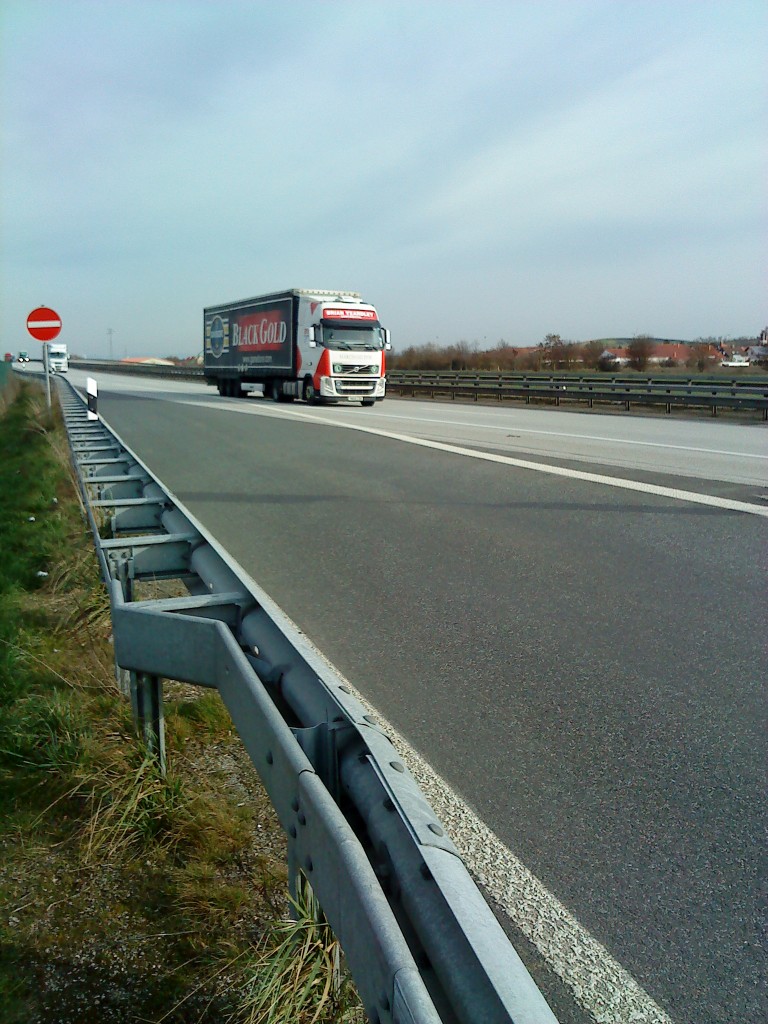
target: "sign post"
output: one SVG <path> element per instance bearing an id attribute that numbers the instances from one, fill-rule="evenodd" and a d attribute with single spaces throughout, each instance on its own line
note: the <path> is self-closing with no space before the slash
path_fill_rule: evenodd
<path id="1" fill-rule="evenodd" d="M 47 407 L 50 411 L 51 405 L 51 389 L 50 380 L 49 357 L 48 342 L 43 342 L 43 364 L 46 386 Z"/>
<path id="2" fill-rule="evenodd" d="M 62 327 L 61 319 L 56 311 L 46 306 L 39 306 L 28 315 L 26 327 L 29 333 L 34 339 L 43 342 L 43 361 L 46 384 L 47 406 L 51 407 L 48 343 L 58 336 Z"/>

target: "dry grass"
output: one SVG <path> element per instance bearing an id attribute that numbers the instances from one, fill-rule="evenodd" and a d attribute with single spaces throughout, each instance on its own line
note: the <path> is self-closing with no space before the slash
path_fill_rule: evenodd
<path id="1" fill-rule="evenodd" d="M 309 885 L 303 881 L 296 900 L 292 901 L 294 919 L 277 923 L 269 931 L 260 945 L 241 965 L 243 977 L 243 993 L 236 1011 L 229 1020 L 241 1024 L 356 1024 L 366 1019 L 359 999 L 342 968 L 342 952 L 338 941 L 325 920 Z"/>
<path id="2" fill-rule="evenodd" d="M 363 1020 L 337 1015 L 338 993 L 351 987 L 337 982 L 339 954 L 325 924 L 311 929 L 306 913 L 295 927 L 283 921 L 287 907 L 285 842 L 270 803 L 217 694 L 180 684 L 166 685 L 166 723 L 170 772 L 163 778 L 134 735 L 129 706 L 116 687 L 108 601 L 70 475 L 68 450 L 40 395 L 26 394 L 13 403 L 0 426 L 0 643 L 0 898 L 11 912 L 0 923 L 0 1020 L 5 1024 L 72 1024 L 87 1019 L 109 1024 L 135 1019 L 201 1024 L 221 1020 Z M 301 1017 L 289 1009 L 271 1018 L 258 1009 L 262 982 L 272 1004 L 301 1005 Z M 310 966 L 295 976 L 285 971 L 288 952 Z"/>

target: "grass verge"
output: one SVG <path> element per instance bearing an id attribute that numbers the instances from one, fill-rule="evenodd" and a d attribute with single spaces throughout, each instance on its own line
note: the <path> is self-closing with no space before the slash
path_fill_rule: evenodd
<path id="1" fill-rule="evenodd" d="M 67 444 L 56 413 L 47 411 L 38 387 L 10 383 L 0 394 L 6 406 L 0 418 L 0 895 L 5 911 L 0 918 L 0 1023 L 7 1024 L 69 1024 L 76 1021 L 239 1022 L 364 1020 L 356 996 L 339 971 L 339 947 L 309 900 L 300 905 L 297 922 L 287 922 L 284 839 L 270 804 L 217 694 L 176 683 L 166 684 L 166 719 L 169 772 L 163 778 L 134 735 L 128 707 L 114 681 L 108 602 L 68 468 Z M 283 968 L 301 962 L 307 965 L 301 975 Z"/>

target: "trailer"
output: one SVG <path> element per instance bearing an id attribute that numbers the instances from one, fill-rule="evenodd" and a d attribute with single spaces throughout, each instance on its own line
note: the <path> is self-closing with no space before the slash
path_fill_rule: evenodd
<path id="1" fill-rule="evenodd" d="M 369 407 L 386 397 L 385 352 L 391 348 L 389 332 L 381 326 L 375 306 L 362 302 L 358 292 L 293 289 L 204 308 L 204 377 L 223 396 L 234 397 L 256 390 L 281 403 L 301 399 L 309 404 L 359 403 Z"/>

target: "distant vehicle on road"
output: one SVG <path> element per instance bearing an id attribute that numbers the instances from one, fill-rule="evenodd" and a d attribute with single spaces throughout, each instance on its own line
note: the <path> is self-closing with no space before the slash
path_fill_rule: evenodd
<path id="1" fill-rule="evenodd" d="M 7 362 L 12 362 L 13 358 L 12 353 L 6 352 L 4 358 L 6 363 Z"/>
<path id="2" fill-rule="evenodd" d="M 64 373 L 68 371 L 68 358 L 67 347 L 65 344 L 53 343 L 48 343 L 48 363 L 50 372 L 60 372 Z"/>
<path id="3" fill-rule="evenodd" d="M 750 361 L 748 357 L 738 354 L 734 354 L 723 360 L 720 365 L 723 367 L 746 367 L 750 365 Z"/>
<path id="4" fill-rule="evenodd" d="M 28 362 L 30 361 L 30 355 L 25 351 L 20 351 L 18 354 L 17 361 L 21 363 Z"/>

